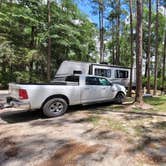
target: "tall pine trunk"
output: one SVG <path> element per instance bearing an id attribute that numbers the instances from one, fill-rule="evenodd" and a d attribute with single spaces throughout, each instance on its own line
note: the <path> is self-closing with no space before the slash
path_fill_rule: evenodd
<path id="1" fill-rule="evenodd" d="M 130 48 L 131 58 L 130 56 L 131 60 L 131 64 L 130 75 L 130 80 L 129 89 L 128 96 L 131 96 L 132 85 L 132 81 L 133 69 L 133 55 L 134 57 L 133 52 L 133 23 L 132 8 L 132 0 L 129 1 L 130 11 Z"/>
<path id="2" fill-rule="evenodd" d="M 166 64 L 166 32 L 165 34 L 164 43 L 163 56 L 163 64 L 162 77 L 162 93 L 166 91 L 166 82 L 165 84 L 166 81 L 165 76 L 166 68 L 165 64 L 166 66 L 165 62 Z"/>
<path id="3" fill-rule="evenodd" d="M 34 49 L 36 44 L 35 43 L 35 26 L 31 26 L 31 38 L 30 45 L 30 49 Z M 34 61 L 32 56 L 31 62 L 29 64 L 29 82 L 32 82 L 33 66 L 33 62 L 34 64 L 33 60 Z"/>
<path id="4" fill-rule="evenodd" d="M 148 26 L 148 44 L 147 59 L 147 94 L 150 94 L 150 64 L 151 50 L 150 52 L 151 44 L 151 0 L 149 0 L 149 11 Z"/>
<path id="5" fill-rule="evenodd" d="M 48 29 L 49 33 L 48 42 L 48 46 L 47 50 L 48 48 L 47 52 L 48 50 L 47 57 L 47 80 L 50 81 L 51 75 L 50 77 L 51 65 L 51 44 L 50 31 L 50 27 L 51 17 L 50 4 L 50 0 L 47 0 L 48 14 Z"/>
<path id="6" fill-rule="evenodd" d="M 116 7 L 117 18 L 116 19 L 117 24 L 116 27 L 116 38 L 117 42 L 116 49 L 116 65 L 119 65 L 120 63 L 120 0 L 118 0 Z"/>
<path id="7" fill-rule="evenodd" d="M 158 24 L 159 26 L 158 21 L 158 8 L 159 0 L 156 0 L 156 20 L 155 29 L 156 33 L 155 31 L 156 35 L 155 33 L 156 37 L 155 46 L 155 64 L 154 79 L 154 88 L 153 95 L 156 95 L 157 89 L 157 84 L 158 70 Z"/>
<path id="8" fill-rule="evenodd" d="M 136 96 L 135 101 L 139 103 L 143 102 L 142 101 L 142 0 L 137 0 L 137 17 L 136 34 L 136 42 L 137 40 L 136 47 Z"/>
<path id="9" fill-rule="evenodd" d="M 98 1 L 99 7 L 99 23 L 100 37 L 100 63 L 104 62 L 104 31 L 103 24 L 104 10 L 103 1 L 101 0 Z"/>

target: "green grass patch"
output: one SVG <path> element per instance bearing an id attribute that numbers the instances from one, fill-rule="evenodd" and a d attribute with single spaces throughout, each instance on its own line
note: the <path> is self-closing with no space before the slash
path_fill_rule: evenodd
<path id="1" fill-rule="evenodd" d="M 121 131 L 126 132 L 126 128 L 127 127 L 123 126 L 123 123 L 116 121 L 112 119 L 107 119 L 109 126 L 111 129 Z"/>
<path id="2" fill-rule="evenodd" d="M 124 106 L 122 105 L 112 105 L 111 107 L 114 111 L 114 109 L 121 110 L 119 109 L 124 109 Z"/>
<path id="3" fill-rule="evenodd" d="M 135 135 L 139 137 L 140 136 L 146 133 L 145 132 L 145 131 L 143 127 L 141 126 L 136 126 L 134 127 Z"/>
<path id="4" fill-rule="evenodd" d="M 87 121 L 90 122 L 91 122 L 95 125 L 97 125 L 99 122 L 101 118 L 98 116 L 90 116 Z"/>
<path id="5" fill-rule="evenodd" d="M 154 111 L 165 112 L 166 112 L 166 96 L 161 96 L 157 97 L 154 97 L 144 98 L 144 102 L 150 104 L 154 106 Z"/>
<path id="6" fill-rule="evenodd" d="M 140 108 L 132 108 L 132 111 L 137 112 L 141 112 L 144 111 Z"/>

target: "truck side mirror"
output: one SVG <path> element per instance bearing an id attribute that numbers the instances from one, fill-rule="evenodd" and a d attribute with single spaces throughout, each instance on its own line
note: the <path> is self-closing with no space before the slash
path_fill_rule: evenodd
<path id="1" fill-rule="evenodd" d="M 111 87 L 113 85 L 111 81 L 110 84 Z"/>

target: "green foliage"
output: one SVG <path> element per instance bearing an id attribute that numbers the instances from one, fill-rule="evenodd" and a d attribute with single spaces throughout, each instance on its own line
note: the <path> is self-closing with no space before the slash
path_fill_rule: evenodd
<path id="1" fill-rule="evenodd" d="M 157 88 L 160 89 L 162 88 L 162 79 L 161 78 L 157 78 L 158 86 Z M 145 87 L 146 87 L 147 82 L 147 78 L 145 77 L 143 77 L 142 80 L 142 86 Z M 154 78 L 152 75 L 150 78 L 150 87 L 153 88 L 154 84 Z"/>
<path id="2" fill-rule="evenodd" d="M 2 85 L 6 86 L 8 82 L 13 81 L 35 82 L 39 81 L 43 81 L 46 79 L 47 63 L 47 49 L 48 37 L 51 36 L 51 72 L 52 76 L 54 75 L 61 62 L 67 59 L 72 59 L 86 61 L 94 61 L 95 57 L 96 50 L 94 38 L 96 30 L 95 26 L 79 11 L 77 7 L 72 0 L 62 0 L 57 2 L 55 1 L 51 1 L 51 23 L 48 29 L 48 19 L 47 21 L 48 13 L 47 4 L 42 0 L 34 1 L 36 0 L 20 0 L 16 1 L 8 2 L 3 0 L 0 5 L 0 76 L 0 81 Z"/>
<path id="3" fill-rule="evenodd" d="M 121 11 L 120 16 L 121 14 L 120 27 L 120 64 L 126 66 L 130 66 L 131 61 L 130 42 L 130 36 L 129 9 L 129 1 L 121 1 Z M 112 3 L 111 5 L 112 9 L 109 13 L 109 18 L 108 16 L 109 24 L 109 28 L 107 34 L 106 34 L 110 39 L 107 45 L 107 49 L 108 49 L 110 53 L 109 62 L 112 63 L 113 55 L 113 50 L 115 50 L 114 54 L 115 53 L 116 53 L 117 40 L 116 39 L 117 30 L 116 23 L 117 15 L 118 15 L 116 7 L 116 3 L 113 3 L 115 1 L 111 1 Z M 148 17 L 149 11 L 147 3 L 147 1 L 145 1 L 143 7 L 143 56 L 145 60 L 147 52 L 148 46 Z M 163 46 L 166 21 L 166 17 L 163 14 L 159 13 L 159 31 L 158 35 L 159 45 L 159 63 L 161 64 L 163 61 L 162 57 L 163 55 Z M 155 54 L 156 37 L 155 34 L 155 24 L 156 14 L 154 9 L 155 7 L 153 3 L 152 4 L 152 11 L 151 38 L 151 57 L 156 55 Z M 136 55 L 136 39 L 135 35 L 136 23 L 136 16 L 135 18 L 136 12 L 136 5 L 134 0 L 133 3 L 133 18 L 134 46 L 134 55 Z M 162 65 L 159 65 L 159 71 L 161 72 Z M 160 74 L 159 77 L 161 76 Z"/>

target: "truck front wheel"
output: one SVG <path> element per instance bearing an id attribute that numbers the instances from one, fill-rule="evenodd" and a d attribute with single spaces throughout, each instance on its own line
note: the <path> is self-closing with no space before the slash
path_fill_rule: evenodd
<path id="1" fill-rule="evenodd" d="M 43 109 L 44 116 L 45 115 L 48 117 L 55 117 L 63 115 L 66 111 L 68 107 L 68 105 L 66 101 L 64 99 L 60 98 L 53 98 L 49 100 L 44 104 Z"/>
<path id="2" fill-rule="evenodd" d="M 119 92 L 116 96 L 115 99 L 115 103 L 120 104 L 122 104 L 125 98 L 125 94 L 123 92 Z"/>

